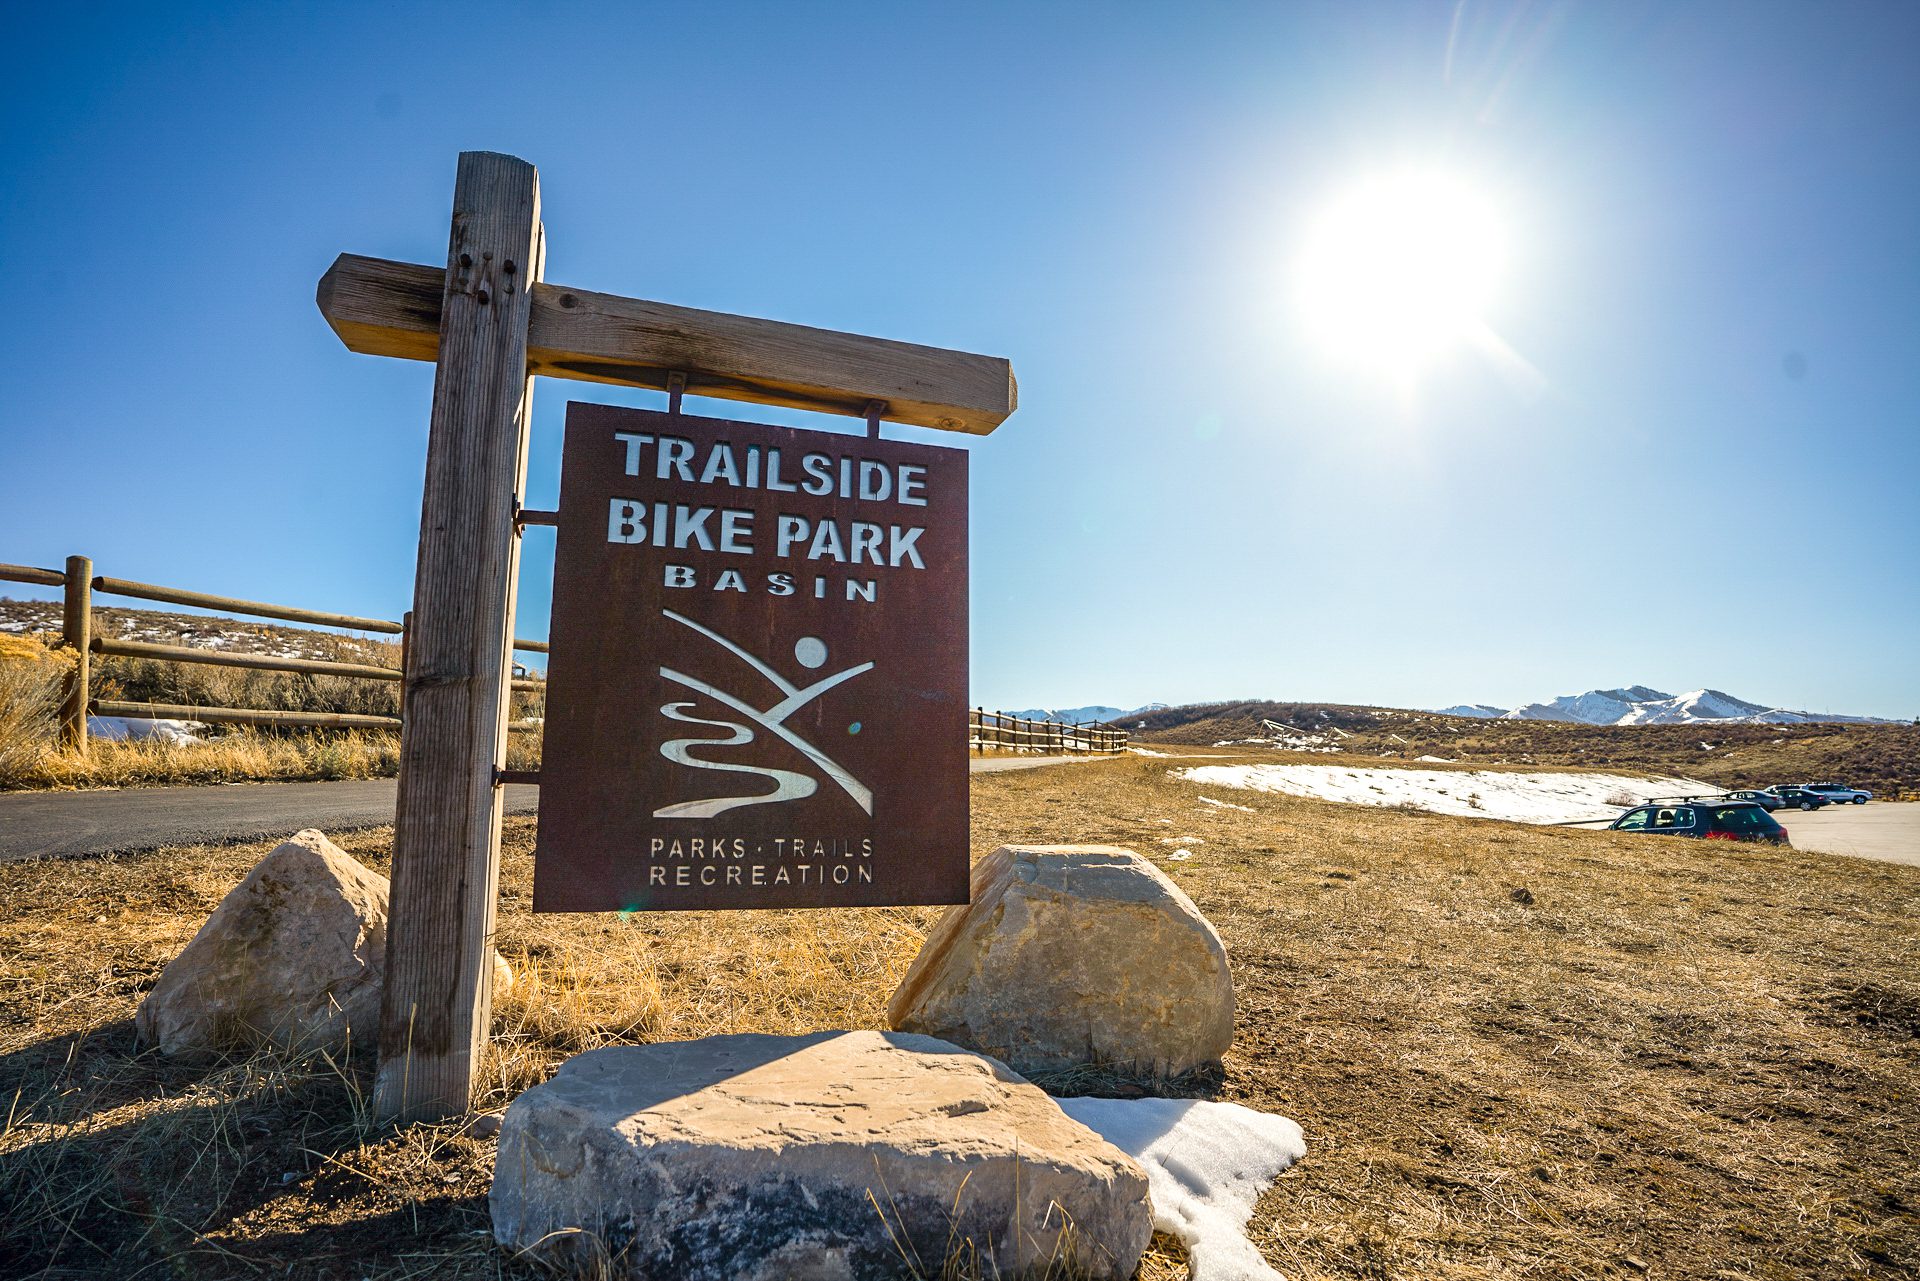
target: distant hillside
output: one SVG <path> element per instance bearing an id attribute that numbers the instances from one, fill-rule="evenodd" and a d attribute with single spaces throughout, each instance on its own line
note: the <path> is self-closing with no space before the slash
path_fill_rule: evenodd
<path id="1" fill-rule="evenodd" d="M 1168 708 L 1142 715 L 1139 741 L 1207 745 L 1263 745 L 1291 751 L 1418 760 L 1423 757 L 1470 763 L 1559 765 L 1641 770 L 1696 777 L 1731 787 L 1839 779 L 1883 792 L 1920 791 L 1920 728 L 1909 724 L 1815 723 L 1785 725 L 1756 723 L 1599 725 L 1553 720 L 1503 719 L 1347 705 L 1286 703 L 1251 700 Z"/>
<path id="2" fill-rule="evenodd" d="M 96 605 L 91 616 L 94 633 L 121 639 L 296 658 L 319 659 L 398 666 L 398 638 L 365 638 L 263 621 L 248 621 L 154 610 Z M 62 626 L 62 605 L 52 601 L 28 601 L 0 598 L 0 632 L 58 634 Z"/>

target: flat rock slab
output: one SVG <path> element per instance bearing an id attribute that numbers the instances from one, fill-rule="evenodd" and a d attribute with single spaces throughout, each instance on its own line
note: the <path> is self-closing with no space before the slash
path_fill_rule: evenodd
<path id="1" fill-rule="evenodd" d="M 532 1250 L 563 1266 L 602 1268 L 614 1276 L 720 1281 L 938 1276 L 950 1260 L 966 1261 L 982 1275 L 1016 1276 L 1058 1261 L 1086 1278 L 1131 1278 L 1152 1232 L 1146 1176 L 1136 1162 L 1064 1113 L 1049 1097 L 999 1063 L 926 1036 L 860 1031 L 789 1037 L 746 1035 L 589 1051 L 566 1062 L 552 1079 L 515 1099 L 503 1123 L 490 1200 L 495 1238 L 506 1248 Z"/>
<path id="2" fill-rule="evenodd" d="M 1116 846 L 1003 846 L 974 866 L 970 904 L 951 908 L 936 924 L 887 1008 L 895 1028 L 935 1036 L 998 1058 L 1025 1074 L 1099 1065 L 1152 1077 L 1170 1077 L 1217 1062 L 1231 1045 L 1235 1005 L 1227 954 L 1213 927 L 1178 886 L 1146 859 Z"/>

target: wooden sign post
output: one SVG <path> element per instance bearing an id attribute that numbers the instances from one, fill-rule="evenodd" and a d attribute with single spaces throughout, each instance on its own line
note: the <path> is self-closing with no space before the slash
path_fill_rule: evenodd
<path id="1" fill-rule="evenodd" d="M 1016 388 L 1007 360 L 546 285 L 538 172 L 523 160 L 492 153 L 463 153 L 459 159 L 447 263 L 441 268 L 341 255 L 319 282 L 317 304 L 351 351 L 437 362 L 405 695 L 376 1111 L 389 1120 L 435 1119 L 467 1111 L 489 1023 L 501 813 L 497 776 L 504 760 L 518 559 L 518 522 L 524 485 L 533 374 L 807 408 L 976 434 L 989 433 L 1016 408 Z"/>

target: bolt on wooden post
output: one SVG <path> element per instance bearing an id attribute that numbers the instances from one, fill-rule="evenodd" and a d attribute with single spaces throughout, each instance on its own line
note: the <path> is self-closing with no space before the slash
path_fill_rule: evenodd
<path id="1" fill-rule="evenodd" d="M 65 643 L 74 653 L 74 664 L 65 694 L 61 719 L 62 742 L 72 750 L 83 753 L 88 750 L 88 710 L 91 650 L 91 603 L 92 561 L 86 556 L 67 557 L 64 591 L 63 638 Z"/>

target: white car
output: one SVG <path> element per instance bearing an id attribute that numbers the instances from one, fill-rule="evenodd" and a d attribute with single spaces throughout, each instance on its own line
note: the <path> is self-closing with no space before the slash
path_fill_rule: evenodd
<path id="1" fill-rule="evenodd" d="M 1873 795 L 1871 791 L 1830 782 L 1803 784 L 1804 789 L 1827 797 L 1834 804 L 1848 803 L 1865 804 Z"/>

